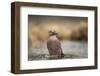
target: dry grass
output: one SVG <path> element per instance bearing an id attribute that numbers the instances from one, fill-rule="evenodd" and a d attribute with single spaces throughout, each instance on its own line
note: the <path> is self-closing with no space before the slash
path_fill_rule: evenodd
<path id="1" fill-rule="evenodd" d="M 73 30 L 70 37 L 71 40 L 75 40 L 86 41 L 88 40 L 88 30 L 87 26 L 82 26 L 78 28 Z"/>
<path id="2" fill-rule="evenodd" d="M 29 29 L 28 36 L 29 42 L 28 40 L 29 44 L 29 47 L 30 45 L 31 47 L 32 43 L 40 41 L 44 41 L 47 40 L 48 36 L 49 36 L 48 31 L 51 30 L 51 29 L 56 31 L 57 32 L 60 39 L 63 40 L 69 39 L 70 40 L 76 40 L 87 41 L 87 30 L 88 30 L 87 26 L 80 26 L 75 28 L 69 29 L 68 27 L 64 26 L 60 26 L 54 25 L 56 26 L 33 26 L 30 28 Z"/>

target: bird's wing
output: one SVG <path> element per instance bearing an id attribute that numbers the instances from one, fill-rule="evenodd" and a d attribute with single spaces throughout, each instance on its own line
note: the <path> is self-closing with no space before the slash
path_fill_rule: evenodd
<path id="1" fill-rule="evenodd" d="M 56 40 L 55 43 L 56 43 L 56 47 L 61 50 L 62 50 L 60 41 L 58 40 Z"/>
<path id="2" fill-rule="evenodd" d="M 56 41 L 57 46 L 56 44 L 57 50 L 59 50 L 60 53 L 63 57 L 64 54 L 62 49 L 61 44 L 59 40 Z"/>

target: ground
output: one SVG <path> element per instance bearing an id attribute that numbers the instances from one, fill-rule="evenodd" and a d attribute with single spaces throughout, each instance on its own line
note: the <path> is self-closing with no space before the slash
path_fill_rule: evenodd
<path id="1" fill-rule="evenodd" d="M 62 59 L 71 59 L 75 58 L 73 59 L 78 58 L 87 58 L 88 56 L 88 47 L 87 49 L 88 45 L 87 47 L 87 42 L 83 41 L 75 41 L 63 40 L 65 41 L 61 41 L 61 45 L 63 50 L 64 56 Z M 33 45 L 39 45 L 34 47 L 33 47 L 29 49 L 28 55 L 28 59 L 29 61 L 36 60 L 48 60 L 49 58 L 49 53 L 46 45 L 46 41 L 44 42 L 39 42 L 36 44 Z"/>

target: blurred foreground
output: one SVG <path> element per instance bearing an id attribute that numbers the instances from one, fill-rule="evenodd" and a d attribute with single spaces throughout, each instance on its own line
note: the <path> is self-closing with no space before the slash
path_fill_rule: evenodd
<path id="1" fill-rule="evenodd" d="M 88 56 L 88 47 L 87 49 L 88 45 L 87 47 L 87 42 L 73 41 L 69 41 L 65 40 L 61 42 L 63 51 L 64 52 L 64 56 L 63 59 L 71 59 L 75 58 L 73 59 L 80 58 L 87 58 Z M 50 56 L 49 58 L 49 53 L 47 49 L 46 42 L 39 42 L 35 44 L 34 45 L 33 47 L 29 49 L 29 53 L 28 58 L 29 61 L 34 60 L 49 60 Z"/>

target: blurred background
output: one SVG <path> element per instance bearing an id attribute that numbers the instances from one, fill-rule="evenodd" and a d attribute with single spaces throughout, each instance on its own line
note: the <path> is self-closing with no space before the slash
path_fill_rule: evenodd
<path id="1" fill-rule="evenodd" d="M 60 41 L 61 39 L 62 48 L 65 54 L 66 54 L 64 58 L 87 58 L 87 48 L 88 32 L 88 18 L 86 17 L 70 17 L 64 16 L 66 17 L 62 16 L 51 16 L 35 15 L 28 15 L 28 51 L 29 49 L 28 54 L 28 59 L 31 60 L 41 60 L 48 59 L 49 54 L 46 46 L 46 40 L 47 40 L 49 35 L 48 31 L 52 30 L 53 31 L 55 30 L 58 34 Z"/>

